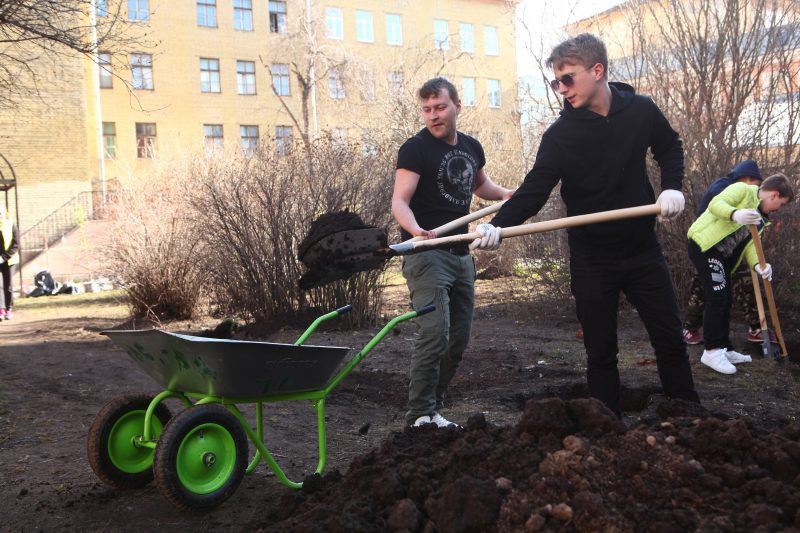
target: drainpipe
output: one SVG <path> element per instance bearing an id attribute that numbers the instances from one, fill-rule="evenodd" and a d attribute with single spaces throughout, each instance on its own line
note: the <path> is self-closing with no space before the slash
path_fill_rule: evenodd
<path id="1" fill-rule="evenodd" d="M 103 129 L 102 110 L 100 97 L 99 76 L 100 71 L 99 60 L 99 54 L 97 40 L 96 0 L 90 0 L 89 13 L 90 25 L 92 29 L 92 45 L 93 43 L 92 58 L 93 66 L 92 66 L 95 106 L 98 150 L 97 150 L 99 179 L 101 190 L 101 206 L 104 208 L 106 204 L 106 186 L 103 138 Z"/>
<path id="2" fill-rule="evenodd" d="M 315 69 L 313 60 L 309 71 L 310 80 L 312 81 L 311 88 L 311 106 L 313 130 L 313 138 L 317 139 L 318 135 L 317 99 L 316 98 L 316 84 Z M 311 0 L 306 0 L 306 23 L 310 33 L 312 30 L 312 25 Z M 314 41 L 311 43 L 316 47 L 316 42 Z M 313 32 L 309 35 L 313 39 Z M 316 55 L 316 49 L 312 51 Z M 314 55 L 314 61 L 317 58 Z"/>

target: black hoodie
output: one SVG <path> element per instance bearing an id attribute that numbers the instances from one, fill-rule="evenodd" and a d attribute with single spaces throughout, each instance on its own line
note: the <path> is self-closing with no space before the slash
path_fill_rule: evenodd
<path id="1" fill-rule="evenodd" d="M 492 221 L 493 225 L 504 227 L 520 224 L 537 213 L 545 203 L 556 184 L 561 180 L 561 195 L 570 216 L 655 203 L 655 195 L 646 171 L 646 153 L 650 147 L 661 170 L 661 188 L 681 190 L 684 168 L 682 142 L 659 109 L 650 98 L 636 94 L 631 86 L 613 81 L 610 85 L 612 99 L 609 115 L 604 117 L 584 108 L 575 109 L 566 100 L 559 119 L 547 129 L 542 138 L 534 165 L 515 194 L 501 209 Z M 636 253 L 658 244 L 654 229 L 656 217 L 650 216 L 577 227 L 568 229 L 571 250 L 610 257 L 620 257 Z"/>

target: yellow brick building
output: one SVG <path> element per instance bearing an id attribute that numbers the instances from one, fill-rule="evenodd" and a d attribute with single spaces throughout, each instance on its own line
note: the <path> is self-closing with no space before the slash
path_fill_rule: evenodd
<path id="1" fill-rule="evenodd" d="M 83 59 L 66 60 L 54 71 L 46 71 L 41 89 L 47 105 L 0 111 L 0 152 L 12 162 L 17 174 L 22 233 L 81 191 L 100 190 L 127 183 L 174 154 L 201 153 L 211 145 L 242 152 L 255 143 L 326 134 L 365 143 L 375 136 L 400 135 L 423 126 L 413 106 L 413 90 L 430 77 L 444 74 L 459 88 L 464 106 L 460 128 L 477 135 L 485 145 L 490 162 L 494 154 L 519 152 L 519 136 L 514 15 L 514 0 L 224 0 L 123 0 L 118 11 L 127 31 L 141 37 L 141 47 L 111 54 L 99 49 L 100 66 Z M 114 16 L 118 3 L 97 0 L 98 16 Z M 309 82 L 305 97 L 298 74 Z"/>

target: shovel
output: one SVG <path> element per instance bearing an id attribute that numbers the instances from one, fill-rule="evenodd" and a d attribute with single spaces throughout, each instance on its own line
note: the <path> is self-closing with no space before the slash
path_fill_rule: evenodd
<path id="1" fill-rule="evenodd" d="M 312 269 L 300 278 L 300 287 L 305 289 L 319 286 L 329 282 L 349 277 L 352 273 L 378 268 L 388 259 L 395 256 L 406 255 L 439 248 L 449 248 L 456 244 L 466 244 L 481 236 L 478 232 L 463 234 L 433 239 L 419 240 L 412 240 L 389 246 L 377 246 L 371 250 L 349 255 L 342 254 L 337 260 L 330 261 L 320 268 Z M 509 227 L 501 228 L 501 238 L 507 238 L 578 226 L 644 216 L 660 215 L 660 206 L 656 204 L 646 205 L 587 214 Z"/>
<path id="2" fill-rule="evenodd" d="M 782 333 L 778 317 L 774 296 L 772 289 L 771 282 L 766 279 L 762 279 L 774 330 L 781 349 L 780 357 L 786 357 L 788 354 Z M 753 243 L 756 250 L 761 268 L 765 268 L 766 262 L 757 227 L 755 224 L 749 226 Z M 766 342 L 769 343 L 769 331 L 762 326 L 762 336 L 766 336 Z M 756 283 L 756 287 L 760 286 Z"/>
<path id="3" fill-rule="evenodd" d="M 773 358 L 778 359 L 780 356 L 778 348 L 773 348 L 771 342 L 762 296 L 760 286 L 760 277 L 752 268 L 750 272 L 755 293 L 755 297 L 759 319 L 762 338 L 762 354 L 764 358 Z"/>

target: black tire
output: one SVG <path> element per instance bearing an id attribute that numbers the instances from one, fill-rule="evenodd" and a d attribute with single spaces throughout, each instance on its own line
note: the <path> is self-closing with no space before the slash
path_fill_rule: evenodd
<path id="1" fill-rule="evenodd" d="M 111 486 L 122 489 L 142 487 L 153 480 L 153 461 L 154 449 L 135 446 L 130 437 L 134 431 L 137 436 L 143 434 L 145 413 L 153 397 L 143 394 L 134 394 L 119 397 L 106 404 L 95 417 L 89 431 L 87 441 L 87 453 L 90 465 L 99 479 Z M 159 403 L 154 412 L 154 417 L 151 421 L 151 437 L 157 438 L 172 417 L 171 412 L 164 403 Z M 126 447 L 129 441 L 130 448 Z"/>
<path id="2" fill-rule="evenodd" d="M 189 408 L 172 419 L 162 435 L 156 448 L 153 468 L 157 485 L 162 494 L 177 507 L 189 510 L 207 510 L 222 504 L 234 493 L 243 479 L 248 462 L 248 442 L 246 434 L 240 423 L 224 406 L 217 404 L 208 404 Z"/>

